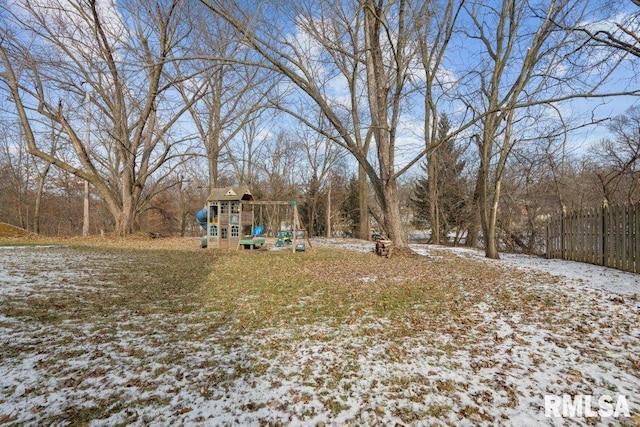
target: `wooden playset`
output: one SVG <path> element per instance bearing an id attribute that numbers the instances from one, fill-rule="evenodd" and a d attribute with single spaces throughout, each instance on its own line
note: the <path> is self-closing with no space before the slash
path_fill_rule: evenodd
<path id="1" fill-rule="evenodd" d="M 310 249 L 311 244 L 299 217 L 296 201 L 256 201 L 247 186 L 234 186 L 213 189 L 207 199 L 206 206 L 196 214 L 196 218 L 206 233 L 201 242 L 201 247 L 224 249 L 255 249 L 263 247 L 267 239 L 265 235 L 275 236 L 275 247 L 283 247 L 291 245 L 293 251 L 301 252 L 306 250 L 305 239 Z M 260 222 L 269 224 L 266 230 L 264 226 L 256 223 L 256 219 Z M 256 206 L 259 210 L 257 219 L 254 211 Z M 274 230 L 274 221 L 278 229 Z"/>

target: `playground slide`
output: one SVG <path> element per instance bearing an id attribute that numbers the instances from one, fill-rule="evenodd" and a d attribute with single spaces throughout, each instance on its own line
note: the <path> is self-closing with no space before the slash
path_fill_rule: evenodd
<path id="1" fill-rule="evenodd" d="M 207 228 L 207 208 L 205 207 L 198 211 L 195 216 L 197 221 L 204 230 L 208 229 Z"/>

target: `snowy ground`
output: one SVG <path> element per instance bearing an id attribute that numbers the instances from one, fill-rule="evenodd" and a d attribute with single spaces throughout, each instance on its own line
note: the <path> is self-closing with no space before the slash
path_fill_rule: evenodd
<path id="1" fill-rule="evenodd" d="M 59 322 L 0 315 L 0 339 L 4 347 L 0 364 L 0 425 L 60 423 L 81 418 L 92 425 L 194 425 L 395 425 L 640 425 L 640 276 L 594 266 L 506 254 L 501 261 L 481 261 L 523 270 L 531 280 L 525 286 L 505 283 L 505 290 L 528 292 L 543 305 L 552 300 L 559 307 L 554 313 L 496 309 L 483 301 L 475 305 L 467 322 L 397 340 L 380 333 L 393 324 L 393 319 L 365 318 L 355 325 L 313 324 L 300 330 L 268 329 L 245 335 L 219 328 L 210 331 L 207 312 L 178 316 L 116 311 L 110 317 L 118 321 L 96 318 L 87 323 L 69 319 Z M 94 280 L 109 269 L 110 255 L 88 260 L 81 252 L 60 252 L 58 248 L 0 248 L 0 304 L 63 293 L 71 300 L 82 301 L 87 292 L 119 292 L 109 280 Z M 608 394 L 615 404 L 623 395 L 631 417 L 579 417 L 568 419 L 545 417 L 544 397 L 565 395 L 593 395 L 593 410 L 598 411 L 597 399 Z M 483 259 L 481 252 L 415 245 L 413 250 L 434 261 L 447 254 Z M 373 244 L 336 239 L 314 241 L 315 246 L 330 246 L 369 252 Z M 95 409 L 109 407 L 110 416 L 95 420 Z"/>
<path id="2" fill-rule="evenodd" d="M 501 260 L 497 261 L 485 259 L 483 251 L 464 247 L 454 247 L 423 245 L 416 244 L 411 246 L 414 251 L 422 255 L 430 257 L 439 252 L 451 252 L 463 257 L 470 257 L 484 260 L 489 263 L 506 264 L 519 268 L 543 272 L 558 276 L 579 287 L 604 290 L 616 294 L 628 296 L 640 295 L 640 275 L 629 273 L 614 269 L 589 264 L 517 254 L 504 253 L 500 255 Z M 319 239 L 316 244 L 322 246 L 340 247 L 363 252 L 372 252 L 374 245 L 368 242 L 338 239 Z"/>
<path id="3" fill-rule="evenodd" d="M 609 268 L 583 263 L 516 254 L 501 254 L 501 261 L 494 261 L 486 260 L 487 262 L 502 263 L 519 268 L 544 272 L 559 276 L 567 280 L 567 282 L 580 288 L 600 289 L 609 292 L 626 296 L 640 295 L 640 275 Z M 478 257 L 483 258 L 484 252 L 466 248 L 446 248 L 442 249 L 454 252 L 462 256 Z M 419 253 L 421 248 L 417 245 L 416 249 Z"/>

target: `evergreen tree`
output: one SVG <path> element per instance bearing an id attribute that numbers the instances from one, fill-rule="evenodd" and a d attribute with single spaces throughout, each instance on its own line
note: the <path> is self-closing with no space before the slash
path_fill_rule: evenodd
<path id="1" fill-rule="evenodd" d="M 369 236 L 359 236 L 358 229 L 359 231 L 360 214 L 358 181 L 357 177 L 351 177 L 348 183 L 347 192 L 347 196 L 341 210 L 345 219 L 350 226 L 350 230 L 353 236 L 367 239 Z"/>
<path id="2" fill-rule="evenodd" d="M 430 213 L 429 194 L 429 185 L 427 169 L 427 163 L 425 162 L 420 164 L 421 174 L 422 178 L 418 178 L 416 181 L 412 197 L 410 198 L 411 204 L 414 209 L 414 225 L 421 228 L 429 226 Z"/>
<path id="3" fill-rule="evenodd" d="M 446 115 L 443 115 L 438 124 L 438 145 L 429 155 L 426 162 L 421 165 L 424 177 L 417 179 L 414 190 L 414 195 L 411 200 L 415 210 L 415 219 L 417 224 L 431 226 L 435 223 L 439 224 L 440 233 L 443 237 L 453 230 L 461 231 L 465 226 L 466 222 L 465 208 L 466 204 L 466 188 L 462 172 L 465 166 L 465 162 L 460 160 L 461 150 L 457 148 L 455 139 L 449 136 L 451 124 Z M 435 189 L 430 189 L 430 183 L 435 179 Z M 438 216 L 436 222 L 433 217 L 434 213 Z M 429 175 L 430 169 L 435 178 Z M 429 162 L 433 162 L 430 167 Z"/>

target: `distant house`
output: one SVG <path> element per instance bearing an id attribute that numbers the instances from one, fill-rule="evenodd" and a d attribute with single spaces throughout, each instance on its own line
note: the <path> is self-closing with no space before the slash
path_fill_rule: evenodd
<path id="1" fill-rule="evenodd" d="M 248 202 L 254 199 L 247 186 L 233 186 L 235 187 L 213 188 L 207 200 L 207 247 L 223 249 L 232 248 L 234 249 L 238 247 L 241 238 L 246 235 L 250 235 L 253 224 L 253 210 Z"/>

